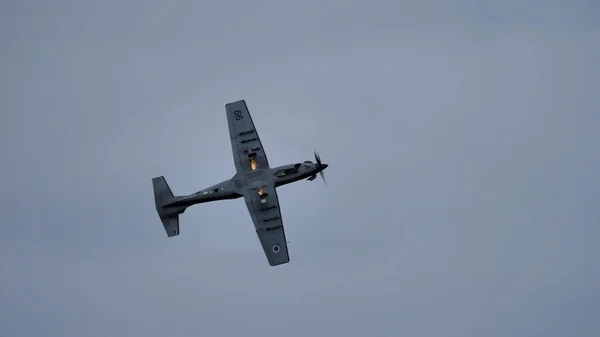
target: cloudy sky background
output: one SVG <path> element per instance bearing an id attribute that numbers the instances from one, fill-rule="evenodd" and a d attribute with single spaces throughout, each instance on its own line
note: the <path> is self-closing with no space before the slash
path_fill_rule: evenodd
<path id="1" fill-rule="evenodd" d="M 592 1 L 308 1 L 29 1 L 6 0 L 0 3 L 0 151 L 2 234 L 0 238 L 0 336 L 31 336 L 309 336 L 546 336 L 591 337 L 600 335 L 600 296 L 598 179 L 600 40 L 599 5 Z M 328 165 L 326 187 L 318 180 L 281 187 L 279 193 L 292 262 L 281 267 L 269 268 L 242 200 L 194 206 L 181 216 L 181 236 L 168 240 L 154 209 L 151 178 L 163 174 L 176 194 L 188 194 L 233 176 L 234 170 L 223 103 L 246 99 L 272 166 L 312 159 L 314 148 Z"/>

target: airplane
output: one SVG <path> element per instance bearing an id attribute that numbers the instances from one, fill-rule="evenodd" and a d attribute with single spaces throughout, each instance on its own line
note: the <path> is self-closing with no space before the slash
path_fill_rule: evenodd
<path id="1" fill-rule="evenodd" d="M 315 163 L 309 160 L 271 168 L 248 108 L 244 99 L 225 104 L 233 157 L 237 173 L 231 178 L 187 196 L 174 196 L 163 175 L 152 179 L 156 209 L 168 238 L 180 235 L 179 216 L 189 207 L 193 205 L 221 200 L 244 198 L 248 210 L 268 262 L 272 267 L 290 262 L 286 238 L 276 188 L 307 178 L 312 182 L 319 174 L 325 183 L 324 171 L 329 165 L 321 162 L 319 154 L 314 150 Z"/>

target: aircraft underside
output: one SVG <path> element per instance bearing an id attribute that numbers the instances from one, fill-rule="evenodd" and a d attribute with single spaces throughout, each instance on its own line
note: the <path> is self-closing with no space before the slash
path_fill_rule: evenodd
<path id="1" fill-rule="evenodd" d="M 221 200 L 244 198 L 247 207 L 263 250 L 270 265 L 275 266 L 290 262 L 286 238 L 276 188 L 291 183 L 307 178 L 311 182 L 319 173 L 324 180 L 323 172 L 329 165 L 321 163 L 319 155 L 315 153 L 315 163 L 308 161 L 271 168 L 247 106 L 244 100 L 225 104 L 232 150 L 236 172 L 232 178 L 187 196 L 174 196 L 163 175 L 152 179 L 154 190 L 156 209 L 165 229 L 167 236 L 171 238 L 180 234 L 179 215 L 185 212 L 185 208 L 198 204 Z"/>

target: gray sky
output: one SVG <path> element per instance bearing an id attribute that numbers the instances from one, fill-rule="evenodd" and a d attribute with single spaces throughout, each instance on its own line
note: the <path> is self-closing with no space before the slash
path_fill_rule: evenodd
<path id="1" fill-rule="evenodd" d="M 600 336 L 600 297 L 598 177 L 600 42 L 599 5 L 592 1 L 384 1 L 124 1 L 4 1 L 0 3 L 0 139 L 2 184 L 0 204 L 3 232 L 0 238 L 0 336 L 212 336 L 317 335 L 356 336 Z M 233 176 L 234 170 L 223 103 L 246 98 L 272 166 L 311 159 L 315 148 L 329 165 L 326 188 L 319 180 L 284 186 L 279 192 L 292 262 L 276 268 L 269 268 L 243 201 L 237 200 L 194 206 L 181 217 L 181 236 L 168 240 L 154 209 L 151 178 L 163 174 L 176 194 L 191 193 Z"/>

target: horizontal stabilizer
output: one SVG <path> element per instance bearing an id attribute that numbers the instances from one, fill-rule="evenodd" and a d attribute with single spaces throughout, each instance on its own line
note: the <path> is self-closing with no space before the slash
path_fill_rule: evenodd
<path id="1" fill-rule="evenodd" d="M 179 225 L 179 214 L 183 213 L 186 207 L 164 207 L 164 205 L 174 200 L 175 198 L 163 175 L 152 179 L 156 209 L 168 237 L 176 236 L 180 234 Z"/>
<path id="2" fill-rule="evenodd" d="M 166 181 L 166 180 L 163 176 L 159 176 L 152 179 L 156 207 L 158 208 L 166 204 L 175 198 L 169 186 Z"/>
<path id="3" fill-rule="evenodd" d="M 179 235 L 179 216 L 180 215 L 176 214 L 174 215 L 161 217 L 161 220 L 165 229 L 166 233 L 168 237 L 171 237 Z"/>

